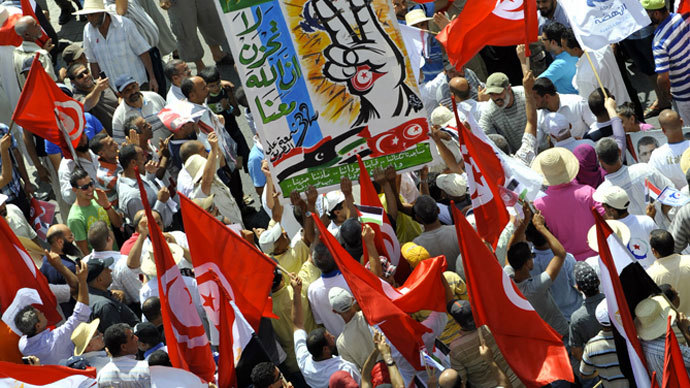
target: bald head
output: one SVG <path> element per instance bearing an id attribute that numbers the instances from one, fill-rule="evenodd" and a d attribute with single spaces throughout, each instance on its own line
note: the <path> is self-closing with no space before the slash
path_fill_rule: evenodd
<path id="1" fill-rule="evenodd" d="M 186 163 L 187 159 L 193 155 L 200 154 L 205 150 L 204 145 L 199 141 L 195 140 L 191 140 L 185 142 L 180 148 L 179 154 L 181 160 L 183 164 Z"/>
<path id="2" fill-rule="evenodd" d="M 457 371 L 453 369 L 449 368 L 442 372 L 439 378 L 438 383 L 441 388 L 454 388 L 463 386 L 460 378 Z"/>
<path id="3" fill-rule="evenodd" d="M 670 109 L 665 109 L 660 113 L 658 118 L 661 128 L 665 130 L 682 130 L 683 123 L 678 113 Z"/>
<path id="4" fill-rule="evenodd" d="M 470 87 L 468 81 L 463 77 L 455 77 L 450 80 L 449 85 L 450 90 L 461 102 L 470 98 Z"/>
<path id="5" fill-rule="evenodd" d="M 61 224 L 56 224 L 51 226 L 50 226 L 48 230 L 46 235 L 46 239 L 49 245 L 51 245 L 58 240 L 66 237 L 71 234 L 71 232 L 67 225 Z"/>
<path id="6" fill-rule="evenodd" d="M 29 40 L 32 41 L 36 39 L 40 36 L 40 28 L 37 23 L 35 19 L 31 16 L 23 16 L 16 21 L 14 28 L 16 33 L 25 40 Z"/>

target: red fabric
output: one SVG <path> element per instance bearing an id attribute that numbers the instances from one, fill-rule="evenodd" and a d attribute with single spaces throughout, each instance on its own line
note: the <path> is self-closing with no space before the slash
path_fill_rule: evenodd
<path id="1" fill-rule="evenodd" d="M 469 297 L 476 326 L 488 325 L 506 361 L 521 381 L 529 388 L 541 387 L 555 380 L 565 380 L 573 382 L 573 375 L 567 352 L 558 333 L 541 319 L 501 267 L 493 253 L 486 247 L 472 227 L 456 207 L 452 205 L 453 216 L 460 245 Z"/>
<path id="2" fill-rule="evenodd" d="M 316 224 L 320 232 L 321 240 L 328 248 L 352 292 L 369 324 L 374 325 L 379 324 L 381 329 L 391 342 L 411 365 L 419 371 L 423 368 L 420 362 L 419 351 L 423 347 L 422 334 L 432 331 L 425 326 L 411 318 L 406 312 L 414 312 L 424 309 L 439 311 L 445 311 L 443 304 L 445 297 L 444 291 L 440 286 L 439 277 L 445 263 L 443 256 L 421 262 L 407 281 L 399 290 L 408 286 L 412 287 L 403 295 L 367 270 L 351 257 L 327 230 L 318 217 L 313 215 Z M 417 286 L 413 285 L 415 278 Z M 427 261 L 429 265 L 423 266 Z M 425 275 L 421 273 L 427 271 Z"/>
<path id="3" fill-rule="evenodd" d="M 17 20 L 23 16 L 31 16 L 37 20 L 34 9 L 36 5 L 28 0 L 21 0 L 21 11 L 19 8 L 12 6 L 6 6 L 9 16 L 5 23 L 0 26 L 0 45 L 6 45 L 19 46 L 23 41 L 21 37 L 17 35 L 14 29 L 14 26 Z M 43 34 L 35 43 L 41 47 L 43 47 L 49 38 L 46 33 L 42 30 Z"/>
<path id="4" fill-rule="evenodd" d="M 0 321 L 0 361 L 4 361 L 14 363 L 21 363 L 22 355 L 18 348 L 19 336 L 11 330 L 11 328 L 2 321 Z"/>
<path id="5" fill-rule="evenodd" d="M 686 370 L 682 353 L 681 353 L 677 338 L 671 326 L 671 317 L 669 314 L 667 325 L 667 329 L 665 345 L 665 351 L 664 368 L 662 382 L 662 388 L 673 388 L 690 387 L 690 379 Z"/>
<path id="6" fill-rule="evenodd" d="M 168 245 L 158 225 L 154 222 L 148 222 L 149 236 L 152 244 L 156 269 L 164 331 L 167 342 L 168 354 L 173 367 L 184 369 L 194 373 L 207 382 L 214 382 L 215 365 L 204 327 L 192 300 L 190 292 L 185 283 L 171 253 Z M 148 219 L 153 221 L 153 216 L 142 181 L 137 172 L 137 179 L 143 205 Z"/>
<path id="7" fill-rule="evenodd" d="M 677 13 L 686 13 L 690 12 L 690 0 L 680 0 L 680 3 L 678 8 Z"/>
<path id="8" fill-rule="evenodd" d="M 467 3 L 460 14 L 437 35 L 438 40 L 444 48 L 451 63 L 459 69 L 481 50 L 485 45 L 506 46 L 525 43 L 527 40 L 536 41 L 537 33 L 534 27 L 537 23 L 536 2 L 524 7 L 522 1 L 502 0 L 498 2 L 494 0 L 474 0 Z M 525 26 L 524 11 L 528 7 L 528 19 L 529 27 Z M 526 29 L 529 28 L 531 37 L 526 39 Z M 534 2 L 536 0 L 526 0 Z"/>
<path id="9" fill-rule="evenodd" d="M 46 365 L 38 366 L 12 363 L 0 361 L 0 378 L 9 377 L 25 383 L 36 385 L 43 385 L 50 384 L 74 375 L 81 375 L 95 379 L 97 375 L 95 367 L 90 367 L 84 370 L 70 368 L 65 366 L 55 365 Z"/>
<path id="10" fill-rule="evenodd" d="M 659 388 L 658 381 L 657 383 L 656 376 L 656 371 L 653 371 L 652 373 L 651 384 L 651 388 Z"/>
<path id="11" fill-rule="evenodd" d="M 212 268 L 225 284 L 231 288 L 226 290 L 253 329 L 258 332 L 259 322 L 262 316 L 276 317 L 268 314 L 272 314 L 272 303 L 270 297 L 271 286 L 274 276 L 273 272 L 276 266 L 275 262 L 266 255 L 180 193 L 182 214 L 190 249 L 194 262 L 197 281 L 200 285 L 206 281 L 207 268 Z M 213 296 L 204 296 L 202 291 L 202 300 Z"/>
<path id="12" fill-rule="evenodd" d="M 232 328 L 235 321 L 235 310 L 228 305 L 230 301 L 228 293 L 219 288 L 219 294 L 220 298 L 219 305 L 227 307 L 223 308 L 219 308 L 219 318 L 220 316 L 219 326 L 223 331 L 219 330 L 220 335 L 219 344 L 218 377 L 218 387 L 235 387 L 237 383 L 237 379 L 234 360 L 240 356 L 234 354 Z M 215 273 L 210 274 L 217 286 L 221 287 L 221 282 Z"/>
<path id="13" fill-rule="evenodd" d="M 375 242 L 376 248 L 379 254 L 385 256 L 395 265 L 399 263 L 401 254 L 400 247 L 396 234 L 384 209 L 383 218 L 383 225 L 379 225 L 375 223 L 367 223 L 375 232 Z M 366 206 L 383 207 L 377 192 L 372 182 L 364 163 L 359 155 L 357 155 L 358 162 L 360 170 L 359 180 L 360 188 L 360 204 Z"/>
<path id="14" fill-rule="evenodd" d="M 468 187 L 479 235 L 493 247 L 496 248 L 502 230 L 509 221 L 509 215 L 501 198 L 499 187 L 504 184 L 505 176 L 500 160 L 496 155 L 493 148 L 475 135 L 463 125 L 457 116 L 457 109 L 453 98 L 453 106 L 456 117 L 461 150 L 467 175 Z"/>
<path id="15" fill-rule="evenodd" d="M 54 325 L 62 320 L 57 308 L 57 302 L 49 287 L 48 281 L 36 266 L 3 217 L 0 217 L 0 259 L 2 270 L 0 274 L 0 307 L 5 308 L 11 305 L 18 291 L 23 288 L 32 288 L 37 291 L 43 304 L 34 306 L 45 314 L 49 326 Z"/>
<path id="16" fill-rule="evenodd" d="M 64 156 L 71 158 L 71 152 L 67 142 L 58 125 L 55 111 L 59 115 L 61 124 L 69 136 L 72 147 L 77 147 L 84 130 L 85 120 L 83 107 L 81 103 L 76 100 L 65 95 L 51 78 L 47 74 L 38 60 L 37 53 L 16 107 L 12 118 L 17 124 L 37 135 L 55 144 L 59 145 Z"/>
<path id="17" fill-rule="evenodd" d="M 130 238 L 125 241 L 122 245 L 121 250 L 120 248 L 120 253 L 124 255 L 128 255 L 137 239 L 139 235 L 138 232 L 134 232 L 130 237 Z"/>

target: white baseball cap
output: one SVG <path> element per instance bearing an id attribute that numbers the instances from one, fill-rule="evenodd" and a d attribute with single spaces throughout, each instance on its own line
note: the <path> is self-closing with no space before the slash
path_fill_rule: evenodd
<path id="1" fill-rule="evenodd" d="M 621 188 L 617 186 L 611 186 L 607 187 L 601 188 L 595 191 L 592 197 L 595 201 L 605 204 L 613 208 L 620 210 L 626 210 L 630 203 L 629 197 L 627 193 Z"/>
<path id="2" fill-rule="evenodd" d="M 544 115 L 544 123 L 547 133 L 553 136 L 558 137 L 565 135 L 566 132 L 570 130 L 570 124 L 564 115 L 557 112 L 550 112 Z"/>

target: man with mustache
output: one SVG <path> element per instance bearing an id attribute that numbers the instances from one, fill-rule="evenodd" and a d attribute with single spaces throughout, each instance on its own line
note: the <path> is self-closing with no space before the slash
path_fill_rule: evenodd
<path id="1" fill-rule="evenodd" d="M 66 269 L 76 274 L 76 263 L 75 259 L 81 257 L 82 254 L 79 249 L 74 243 L 74 235 L 67 225 L 63 224 L 51 225 L 47 232 L 46 239 L 49 245 L 49 252 L 59 255 L 63 268 L 57 269 L 45 255 L 40 270 L 46 278 L 49 284 L 61 285 L 68 284 L 67 281 L 60 271 Z M 72 314 L 76 301 L 70 298 L 69 302 L 61 303 L 60 306 L 63 312 L 64 316 L 68 317 Z"/>
<path id="2" fill-rule="evenodd" d="M 522 86 L 511 86 L 507 75 L 503 73 L 498 72 L 490 75 L 487 79 L 485 92 L 489 95 L 491 100 L 485 108 L 479 121 L 479 125 L 486 134 L 497 133 L 503 135 L 508 142 L 511 152 L 516 152 L 520 147 L 522 143 L 522 138 L 527 120 L 525 108 L 525 92 Z"/>
<path id="3" fill-rule="evenodd" d="M 136 116 L 143 117 L 152 127 L 153 137 L 151 141 L 154 144 L 158 144 L 160 139 L 168 137 L 171 133 L 164 126 L 157 115 L 167 102 L 157 93 L 140 90 L 140 84 L 131 76 L 125 75 L 115 80 L 115 87 L 119 97 L 121 97 L 121 102 L 114 112 L 112 122 L 113 133 L 112 137 L 118 144 L 122 144 L 129 134 L 124 132 L 125 122 L 129 117 Z"/>

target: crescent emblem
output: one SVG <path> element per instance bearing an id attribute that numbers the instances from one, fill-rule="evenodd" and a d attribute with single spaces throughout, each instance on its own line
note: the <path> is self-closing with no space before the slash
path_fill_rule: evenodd
<path id="1" fill-rule="evenodd" d="M 496 5 L 492 13 L 501 18 L 511 20 L 524 20 L 524 15 L 523 0 L 497 0 Z"/>
<path id="2" fill-rule="evenodd" d="M 528 301 L 524 297 L 520 295 L 516 292 L 515 287 L 509 277 L 504 273 L 502 276 L 502 283 L 504 292 L 510 301 L 517 307 L 523 310 L 530 311 L 534 311 L 534 309 Z"/>

